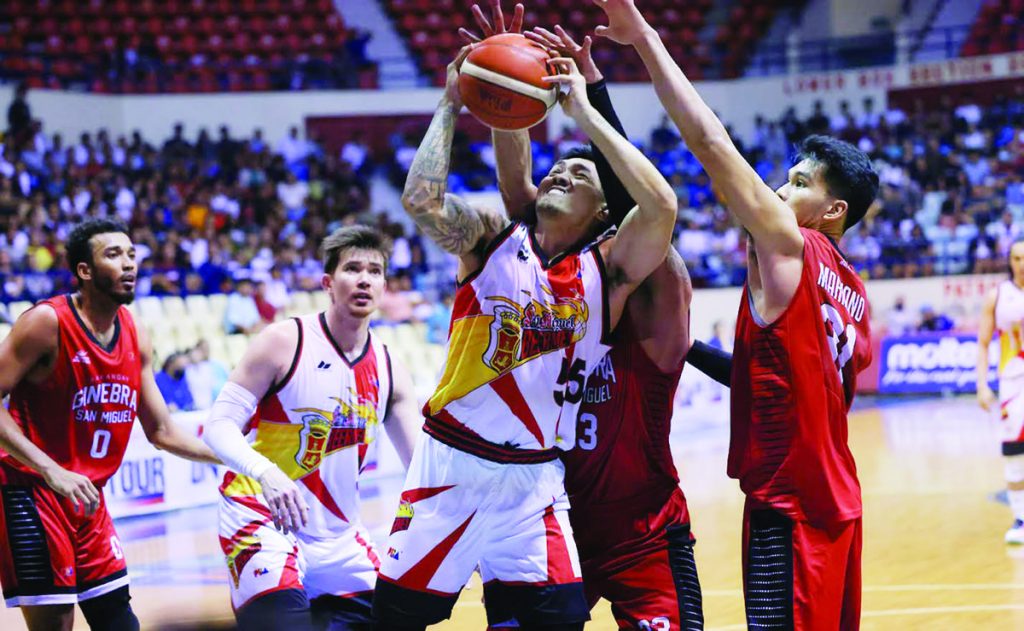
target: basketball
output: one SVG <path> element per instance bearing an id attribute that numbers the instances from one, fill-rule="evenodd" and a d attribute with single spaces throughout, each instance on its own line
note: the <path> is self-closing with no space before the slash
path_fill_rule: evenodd
<path id="1" fill-rule="evenodd" d="M 501 130 L 521 130 L 534 126 L 543 120 L 557 100 L 557 89 L 544 83 L 541 78 L 553 74 L 547 65 L 548 55 L 542 48 L 521 35 L 508 33 L 489 37 L 471 51 L 462 65 L 459 81 L 459 90 L 463 101 L 473 116 L 489 127 Z"/>

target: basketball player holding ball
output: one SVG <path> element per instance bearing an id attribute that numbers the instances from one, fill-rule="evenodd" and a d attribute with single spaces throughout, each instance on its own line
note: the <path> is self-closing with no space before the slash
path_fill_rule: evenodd
<path id="1" fill-rule="evenodd" d="M 484 580 L 488 621 L 493 624 L 515 618 L 525 629 L 580 630 L 589 615 L 567 511 L 560 452 L 575 446 L 576 415 L 586 377 L 609 348 L 603 341 L 622 316 L 628 296 L 663 262 L 670 245 L 677 201 L 670 186 L 651 163 L 600 116 L 587 99 L 585 81 L 571 58 L 555 58 L 550 63 L 564 74 L 546 78 L 545 84 L 566 87 L 561 105 L 599 148 L 636 203 L 615 235 L 599 238 L 608 225 L 608 208 L 594 162 L 582 156 L 559 160 L 538 186 L 535 226 L 512 221 L 502 211 L 474 207 L 445 191 L 455 122 L 463 104 L 458 88 L 458 69 L 470 50 L 466 47 L 449 67 L 447 85 L 432 122 L 416 154 L 403 195 L 404 206 L 423 232 L 459 259 L 458 283 L 444 375 L 425 409 L 424 433 L 416 447 L 375 590 L 373 611 L 381 630 L 421 629 L 448 618 L 460 591 L 477 566 Z"/>
<path id="2" fill-rule="evenodd" d="M 671 453 L 669 439 L 674 395 L 689 346 L 689 305 L 692 289 L 684 262 L 671 248 L 667 258 L 627 300 L 625 314 L 612 335 L 612 347 L 587 379 L 577 419 L 576 448 L 563 453 L 572 527 L 578 548 L 588 605 L 592 608 L 600 597 L 611 602 L 613 614 L 622 628 L 698 629 L 703 627 L 701 592 L 694 559 L 689 515 Z M 493 131 L 501 194 L 510 215 L 531 222 L 538 190 L 531 180 L 531 148 L 527 131 Z M 558 25 L 552 30 L 537 28 L 525 36 L 562 56 L 574 57 L 587 83 L 588 98 L 598 111 L 625 137 L 603 79 L 590 54 L 591 38 L 578 43 Z M 597 146 L 591 147 L 613 224 L 618 225 L 634 203 Z M 493 27 L 475 5 L 473 13 L 484 35 L 491 36 L 503 21 L 498 2 L 492 3 Z M 517 621 L 506 621 L 492 628 L 515 628 Z M 462 31 L 464 38 L 476 39 L 472 33 Z"/>
<path id="3" fill-rule="evenodd" d="M 790 171 L 788 181 L 775 192 L 763 182 L 732 143 L 725 128 L 672 59 L 656 31 L 646 21 L 631 0 L 593 0 L 608 15 L 609 25 L 597 27 L 596 34 L 635 47 L 651 76 L 657 94 L 691 150 L 709 174 L 721 201 L 748 231 L 748 277 L 739 308 L 731 383 L 731 439 L 727 473 L 738 480 L 745 495 L 743 563 L 748 627 L 784 629 L 857 629 L 860 625 L 861 499 L 854 461 L 847 444 L 847 414 L 855 392 L 856 376 L 870 361 L 869 309 L 863 284 L 834 243 L 862 218 L 877 193 L 878 178 L 865 154 L 847 143 L 817 135 L 804 140 L 799 161 Z"/>
<path id="4" fill-rule="evenodd" d="M 1024 544 L 1024 395 L 1024 304 L 1024 240 L 1018 240 L 1011 245 L 1009 252 L 1010 278 L 1002 282 L 986 296 L 979 324 L 976 376 L 978 402 L 986 412 L 998 401 L 1001 418 L 1002 448 L 1009 504 L 1015 521 L 1005 535 L 1005 542 L 1012 544 Z M 998 399 L 989 386 L 988 379 L 989 366 L 988 349 L 993 336 L 998 330 L 1000 345 Z"/>

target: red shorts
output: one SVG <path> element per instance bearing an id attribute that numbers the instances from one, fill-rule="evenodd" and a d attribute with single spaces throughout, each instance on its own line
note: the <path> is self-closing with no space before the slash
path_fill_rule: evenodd
<path id="1" fill-rule="evenodd" d="M 122 548 L 103 499 L 97 511 L 87 518 L 82 511 L 76 512 L 70 501 L 58 495 L 40 481 L 29 478 L 21 480 L 7 469 L 5 483 L 0 486 L 0 582 L 7 607 L 70 604 L 101 596 L 128 584 L 128 577 Z"/>
<path id="2" fill-rule="evenodd" d="M 608 599 L 620 629 L 649 629 L 657 631 L 703 628 L 702 599 L 693 553 L 694 539 L 690 531 L 689 517 L 684 497 L 680 489 L 675 489 L 663 505 L 655 509 L 632 510 L 618 505 L 612 510 L 609 506 L 591 507 L 584 518 L 584 511 L 570 510 L 570 516 L 577 533 L 577 541 L 581 541 L 580 553 L 585 589 L 589 605 L 593 607 L 600 598 Z"/>
<path id="3" fill-rule="evenodd" d="M 793 520 L 774 510 L 764 509 L 748 500 L 744 512 L 743 547 L 744 588 L 747 620 L 749 628 L 807 630 L 830 629 L 853 631 L 859 629 L 861 604 L 861 568 L 862 522 L 860 518 L 838 523 L 826 529 L 814 527 L 806 522 Z"/>

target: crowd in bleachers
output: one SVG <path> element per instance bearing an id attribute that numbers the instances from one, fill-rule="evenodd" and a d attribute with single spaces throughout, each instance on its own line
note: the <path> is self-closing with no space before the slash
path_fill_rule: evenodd
<path id="1" fill-rule="evenodd" d="M 416 133 L 397 139 L 392 157 L 376 156 L 357 139 L 335 154 L 325 153 L 316 138 L 303 138 L 296 128 L 273 143 L 256 130 L 250 138 L 233 138 L 224 126 L 213 136 L 205 130 L 190 138 L 179 125 L 165 142 L 154 144 L 137 133 L 112 139 L 105 130 L 70 141 L 45 134 L 32 116 L 24 92 L 10 106 L 8 132 L 0 149 L 0 302 L 32 301 L 69 289 L 71 277 L 64 264 L 62 243 L 73 223 L 86 216 L 117 215 L 129 224 L 140 259 L 139 295 L 233 294 L 246 300 L 223 324 L 226 332 L 251 332 L 287 308 L 290 290 L 315 290 L 320 282 L 317 242 L 336 226 L 357 220 L 375 222 L 392 235 L 397 246 L 391 263 L 393 295 L 384 310 L 390 320 L 428 322 L 439 295 L 430 270 L 422 239 L 369 207 L 368 180 L 376 170 L 389 168 L 399 185 L 418 144 Z M 752 138 L 737 139 L 749 160 L 768 182 L 782 183 L 793 143 L 808 133 L 830 132 L 857 144 L 872 156 L 883 181 L 879 198 L 864 224 L 847 236 L 842 244 L 851 261 L 871 279 L 1001 269 L 1008 244 L 1022 233 L 1024 209 L 1024 99 L 1003 97 L 984 108 L 967 96 L 955 104 L 950 99 L 908 112 L 896 109 L 877 111 L 870 99 L 829 112 L 818 106 L 809 118 L 799 118 L 792 109 L 778 120 L 756 119 Z M 688 263 L 697 286 L 736 285 L 744 279 L 744 237 L 717 202 L 706 175 L 666 120 L 639 144 L 666 175 L 679 196 L 680 208 L 675 245 Z M 490 146 L 457 136 L 450 191 L 494 190 L 494 155 Z M 533 143 L 535 177 L 543 176 L 560 153 L 586 140 L 567 127 L 550 143 Z"/>
<path id="2" fill-rule="evenodd" d="M 843 245 L 851 261 L 869 278 L 898 278 L 928 275 L 1002 270 L 1010 242 L 1024 233 L 1024 99 L 1019 86 L 1015 95 L 998 97 L 989 107 L 978 106 L 968 92 L 957 103 L 947 96 L 938 103 L 920 103 L 910 113 L 897 108 L 880 111 L 869 97 L 854 105 L 844 101 L 837 112 L 827 112 L 819 101 L 808 118 L 800 118 L 792 107 L 776 121 L 757 116 L 752 137 L 734 139 L 764 180 L 777 186 L 784 182 L 796 142 L 810 133 L 827 133 L 846 139 L 869 153 L 882 179 L 879 198 L 862 224 L 846 236 Z M 745 243 L 740 231 L 716 200 L 709 179 L 666 119 L 646 138 L 633 140 L 668 178 L 678 195 L 680 206 L 675 245 L 688 263 L 696 286 L 723 286 L 741 284 L 745 273 Z M 488 143 L 474 143 L 458 136 L 453 151 L 453 173 L 448 181 L 453 192 L 496 190 L 493 150 Z M 534 177 L 538 180 L 551 166 L 557 155 L 586 140 L 568 127 L 550 143 L 532 142 Z M 411 161 L 416 139 L 413 135 L 394 154 L 395 173 L 403 173 Z"/>
<path id="3" fill-rule="evenodd" d="M 0 79 L 26 81 L 30 86 L 112 93 L 158 93 L 365 88 L 376 87 L 376 64 L 368 59 L 365 51 L 370 33 L 347 27 L 331 0 L 169 0 L 160 2 L 117 0 L 7 0 L 0 4 Z"/>

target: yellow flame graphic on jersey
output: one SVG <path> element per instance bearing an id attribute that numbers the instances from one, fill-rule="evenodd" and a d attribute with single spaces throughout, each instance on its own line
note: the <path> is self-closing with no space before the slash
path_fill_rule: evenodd
<path id="1" fill-rule="evenodd" d="M 559 350 L 579 341 L 586 335 L 589 312 L 588 305 L 581 296 L 577 295 L 551 304 L 532 298 L 522 305 L 505 296 L 491 296 L 485 299 L 494 303 L 491 313 L 465 317 L 453 322 L 444 374 L 435 393 L 428 403 L 429 414 L 435 414 L 452 401 L 460 398 L 534 358 Z M 550 289 L 544 288 L 545 293 L 551 294 Z"/>

